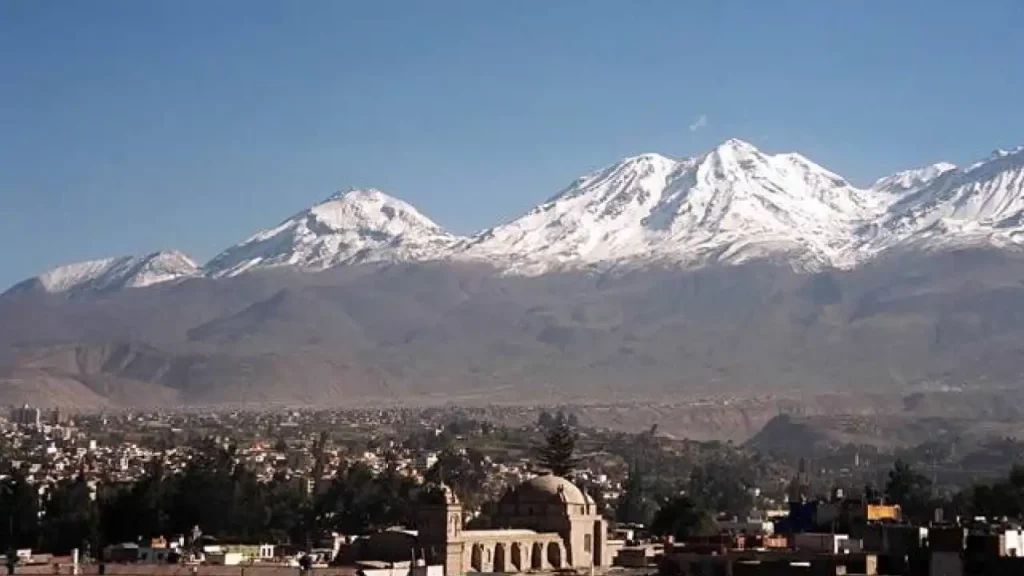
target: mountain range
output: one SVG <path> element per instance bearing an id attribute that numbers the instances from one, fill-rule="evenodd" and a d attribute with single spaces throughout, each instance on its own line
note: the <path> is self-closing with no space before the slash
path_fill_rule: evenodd
<path id="1" fill-rule="evenodd" d="M 816 392 L 900 394 L 922 389 L 1016 394 L 1024 373 L 1024 251 L 1018 249 L 1024 227 L 1024 150 L 1000 151 L 963 169 L 942 163 L 894 174 L 862 189 L 797 154 L 765 154 L 745 142 L 731 140 L 698 157 L 677 160 L 654 154 L 632 157 L 582 177 L 520 217 L 468 237 L 450 233 L 408 204 L 374 189 L 342 192 L 228 248 L 201 266 L 178 251 L 122 257 L 63 266 L 18 284 L 0 296 L 0 402 L 97 408 L 131 406 L 493 402 L 631 401 L 715 395 L 746 396 Z M 764 411 L 719 415 L 738 424 L 763 421 Z"/>
<path id="2" fill-rule="evenodd" d="M 218 279 L 283 266 L 315 271 L 341 265 L 408 262 L 483 262 L 513 274 L 532 275 L 575 269 L 607 270 L 656 265 L 691 268 L 710 264 L 773 260 L 804 270 L 849 269 L 893 250 L 906 249 L 925 251 L 980 246 L 1019 248 L 1024 230 L 1024 150 L 1000 151 L 964 169 L 942 162 L 882 178 L 867 188 L 858 188 L 840 176 L 795 153 L 767 155 L 745 141 L 732 139 L 697 157 L 678 160 L 655 154 L 638 155 L 584 176 L 522 216 L 469 237 L 452 234 L 407 203 L 374 189 L 341 192 L 227 249 L 202 266 L 176 251 L 64 265 L 14 286 L 11 291 L 39 290 L 50 293 L 104 292 L 204 276 Z"/>

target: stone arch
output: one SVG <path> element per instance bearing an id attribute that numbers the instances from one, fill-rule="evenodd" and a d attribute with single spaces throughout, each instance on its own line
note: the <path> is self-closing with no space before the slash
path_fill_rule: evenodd
<path id="1" fill-rule="evenodd" d="M 535 542 L 532 546 L 530 557 L 530 566 L 532 570 L 542 570 L 544 567 L 544 549 L 543 544 L 539 542 Z"/>
<path id="2" fill-rule="evenodd" d="M 556 542 L 550 542 L 547 546 L 547 560 L 552 569 L 560 569 L 563 567 L 562 550 L 561 545 Z"/>
<path id="3" fill-rule="evenodd" d="M 520 542 L 516 542 L 511 545 L 511 565 L 514 570 L 521 571 L 528 569 L 528 564 L 524 557 L 524 547 Z"/>
<path id="4" fill-rule="evenodd" d="M 483 545 L 477 543 L 472 546 L 471 561 L 471 567 L 478 572 L 483 572 Z"/>
<path id="5" fill-rule="evenodd" d="M 605 525 L 602 519 L 594 522 L 593 528 L 592 555 L 592 562 L 594 566 L 604 566 L 607 561 L 605 557 L 606 552 L 605 547 L 605 540 L 606 536 L 605 531 Z"/>
<path id="6" fill-rule="evenodd" d="M 498 573 L 504 573 L 508 571 L 507 565 L 506 552 L 506 545 L 503 543 L 497 543 L 495 546 L 493 560 L 493 572 Z"/>

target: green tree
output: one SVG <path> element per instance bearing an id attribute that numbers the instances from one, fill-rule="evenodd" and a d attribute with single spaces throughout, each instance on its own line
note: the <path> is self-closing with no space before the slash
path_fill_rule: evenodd
<path id="1" fill-rule="evenodd" d="M 240 492 L 239 485 L 246 484 L 246 479 L 236 474 L 237 456 L 235 446 L 225 448 L 206 438 L 196 446 L 184 471 L 174 480 L 176 485 L 172 502 L 171 531 L 175 533 L 188 534 L 194 526 L 199 526 L 203 533 L 220 537 L 232 536 L 231 531 L 237 527 L 233 513 L 244 497 Z"/>
<path id="2" fill-rule="evenodd" d="M 889 473 L 885 489 L 885 495 L 889 501 L 900 505 L 905 515 L 915 519 L 926 519 L 929 515 L 928 510 L 932 501 L 931 484 L 930 480 L 901 459 L 897 459 Z"/>
<path id="3" fill-rule="evenodd" d="M 631 464 L 628 477 L 623 484 L 622 490 L 616 506 L 615 518 L 618 522 L 642 524 L 646 526 L 650 525 L 658 509 L 655 499 L 651 497 L 648 478 L 643 474 L 640 464 L 635 461 Z"/>
<path id="4" fill-rule="evenodd" d="M 44 508 L 42 538 L 42 546 L 45 550 L 61 554 L 68 554 L 73 548 L 98 550 L 100 542 L 100 526 L 99 509 L 92 497 L 90 487 L 82 474 L 74 478 L 62 480 L 52 487 L 47 496 Z"/>
<path id="5" fill-rule="evenodd" d="M 2 551 L 6 553 L 17 548 L 37 547 L 39 543 L 39 499 L 37 489 L 28 482 L 23 472 L 19 469 L 15 469 L 12 475 L 0 481 L 0 534 L 2 534 Z"/>
<path id="6" fill-rule="evenodd" d="M 173 505 L 175 485 L 174 479 L 167 476 L 159 459 L 155 459 L 147 468 L 145 474 L 134 483 L 109 484 L 102 487 L 98 496 L 101 521 L 101 545 L 122 542 L 133 541 L 141 537 L 152 537 L 171 533 L 171 516 L 174 512 Z"/>
<path id="7" fill-rule="evenodd" d="M 659 536 L 671 536 L 677 539 L 683 539 L 693 537 L 711 535 L 716 532 L 717 527 L 710 513 L 696 501 L 686 495 L 678 495 L 669 499 L 659 508 L 652 521 L 650 527 L 652 534 Z"/>
<path id="8" fill-rule="evenodd" d="M 322 506 L 319 500 L 314 501 L 302 490 L 297 489 L 294 481 L 283 473 L 278 475 L 265 487 L 266 499 L 266 540 L 278 544 L 294 543 L 303 546 L 311 539 L 322 522 Z"/>
<path id="9" fill-rule="evenodd" d="M 330 487 L 318 504 L 327 528 L 346 534 L 362 534 L 398 525 L 409 525 L 413 519 L 412 503 L 415 499 L 416 481 L 397 472 L 388 471 L 378 476 L 366 464 L 356 463 L 344 468 L 337 473 Z"/>
<path id="10" fill-rule="evenodd" d="M 546 435 L 546 442 L 540 449 L 540 461 L 542 466 L 551 471 L 551 473 L 560 476 L 567 476 L 577 468 L 578 460 L 575 454 L 577 436 L 564 414 L 560 412 L 557 417 L 555 422 L 549 429 Z"/>
<path id="11" fill-rule="evenodd" d="M 1024 467 L 1017 463 L 1011 470 L 1006 479 L 990 485 L 984 484 L 978 484 L 956 495 L 953 500 L 954 510 L 959 513 L 971 516 L 986 516 L 990 517 L 1003 516 L 1018 518 L 1024 516 Z"/>
<path id="12" fill-rule="evenodd" d="M 464 452 L 448 449 L 438 455 L 438 460 L 426 473 L 427 482 L 444 483 L 452 489 L 467 509 L 478 509 L 486 499 L 486 484 L 488 480 L 488 471 L 482 452 L 471 449 Z"/>
<path id="13" fill-rule="evenodd" d="M 688 492 L 693 499 L 705 507 L 730 516 L 743 517 L 747 515 L 754 504 L 753 497 L 745 484 L 738 476 L 736 470 L 717 464 L 706 464 L 708 465 L 695 467 L 691 472 Z"/>
<path id="14" fill-rule="evenodd" d="M 553 426 L 556 422 L 555 417 L 550 413 L 545 410 L 541 410 L 538 416 L 537 421 L 537 426 L 543 430 L 546 430 Z"/>

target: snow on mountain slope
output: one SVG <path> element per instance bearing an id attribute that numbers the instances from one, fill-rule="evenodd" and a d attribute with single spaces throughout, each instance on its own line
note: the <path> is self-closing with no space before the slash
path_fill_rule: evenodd
<path id="1" fill-rule="evenodd" d="M 966 168 L 945 171 L 893 202 L 881 218 L 860 230 L 859 250 L 875 253 L 898 246 L 927 250 L 944 249 L 981 244 L 1002 247 L 1024 247 L 1024 147 L 1011 151 L 998 151 L 989 158 Z"/>
<path id="2" fill-rule="evenodd" d="M 520 259 L 543 260 L 553 265 L 609 259 L 622 254 L 638 253 L 648 245 L 646 232 L 640 224 L 661 198 L 661 194 L 679 166 L 678 162 L 656 154 L 646 154 L 624 160 L 610 167 L 580 178 L 550 200 L 510 223 L 489 229 L 460 246 L 458 257 L 502 262 Z"/>
<path id="3" fill-rule="evenodd" d="M 887 177 L 880 178 L 871 186 L 871 190 L 897 195 L 914 191 L 928 184 L 944 174 L 957 168 L 954 164 L 943 162 L 911 170 L 902 171 Z"/>
<path id="4" fill-rule="evenodd" d="M 192 261 L 176 251 L 67 265 L 16 285 L 11 291 L 38 290 L 57 293 L 144 286 L 195 275 L 226 277 L 268 267 L 287 266 L 318 270 L 337 265 L 379 262 L 454 260 L 486 261 L 511 273 L 537 274 L 564 269 L 597 267 L 688 266 L 767 259 L 805 270 L 831 266 L 849 268 L 889 250 L 941 250 L 980 245 L 1024 250 L 1024 148 L 998 152 L 966 168 L 940 163 L 891 175 L 862 190 L 799 154 L 765 154 L 742 140 L 729 140 L 701 156 L 678 160 L 655 154 L 637 155 L 585 176 L 519 218 L 467 238 L 451 234 L 406 203 L 374 189 L 341 192 L 218 254 L 200 272 Z"/>
<path id="5" fill-rule="evenodd" d="M 149 286 L 199 275 L 199 266 L 183 253 L 175 251 L 162 251 L 143 256 L 128 256 L 75 263 L 54 268 L 36 277 L 25 281 L 11 288 L 8 293 L 32 290 L 41 290 L 48 293 L 100 292 Z"/>
<path id="6" fill-rule="evenodd" d="M 459 238 L 449 233 L 408 204 L 373 188 L 336 194 L 309 209 L 300 212 L 273 228 L 259 232 L 245 241 L 222 252 L 204 267 L 206 273 L 213 277 L 233 276 L 249 270 L 287 265 L 316 270 L 342 264 L 388 261 L 425 261 L 445 258 Z"/>
<path id="7" fill-rule="evenodd" d="M 803 266 L 829 264 L 840 258 L 855 226 L 884 209 L 884 198 L 878 192 L 858 190 L 837 175 L 796 154 L 766 155 L 744 141 L 729 140 L 701 157 L 677 161 L 653 154 L 634 157 L 578 180 L 555 197 L 516 220 L 489 230 L 465 244 L 460 257 L 502 261 L 518 272 L 539 273 L 561 267 L 605 263 L 668 261 L 683 264 L 697 264 L 715 261 L 732 262 L 781 255 Z"/>

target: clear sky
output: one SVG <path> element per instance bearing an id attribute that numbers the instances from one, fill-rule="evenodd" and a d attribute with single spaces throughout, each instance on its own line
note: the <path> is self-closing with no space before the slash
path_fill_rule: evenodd
<path id="1" fill-rule="evenodd" d="M 177 247 L 200 261 L 342 188 L 374 186 L 405 199 L 451 230 L 465 234 L 510 218 L 548 197 L 579 175 L 632 154 L 655 151 L 674 156 L 694 155 L 731 136 L 745 139 L 770 152 L 796 150 L 862 185 L 895 170 L 942 160 L 963 163 L 1024 142 L 1024 1 L 1005 0 L 608 1 L 312 1 L 146 0 L 63 2 L 51 0 L 0 1 L 0 288 L 54 265 L 84 259 Z"/>

